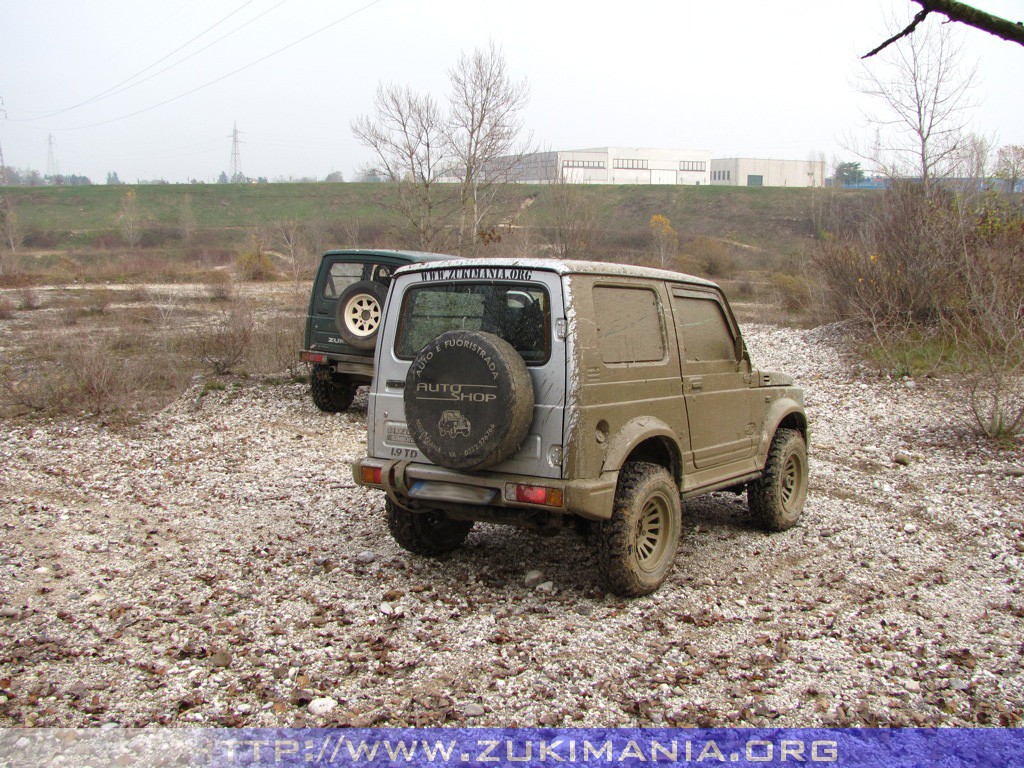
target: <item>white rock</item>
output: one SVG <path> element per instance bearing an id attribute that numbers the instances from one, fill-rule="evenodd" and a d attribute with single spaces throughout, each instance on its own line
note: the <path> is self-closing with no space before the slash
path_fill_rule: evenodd
<path id="1" fill-rule="evenodd" d="M 311 700 L 307 707 L 307 711 L 314 716 L 324 716 L 337 707 L 338 702 L 331 698 L 325 697 L 319 697 Z"/>
<path id="2" fill-rule="evenodd" d="M 528 587 L 534 587 L 541 583 L 544 579 L 544 575 L 542 571 L 538 570 L 529 570 L 524 577 L 524 584 Z"/>
<path id="3" fill-rule="evenodd" d="M 467 717 L 479 717 L 485 715 L 485 710 L 483 706 L 477 703 L 469 703 L 464 710 L 464 715 Z"/>

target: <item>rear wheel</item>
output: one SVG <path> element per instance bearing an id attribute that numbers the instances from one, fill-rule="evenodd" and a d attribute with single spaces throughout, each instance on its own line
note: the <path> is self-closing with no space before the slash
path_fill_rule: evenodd
<path id="1" fill-rule="evenodd" d="M 780 531 L 793 527 L 800 518 L 807 492 L 809 474 L 806 444 L 802 434 L 797 430 L 779 429 L 774 436 L 762 478 L 748 485 L 748 507 L 754 518 L 767 530 Z"/>
<path id="2" fill-rule="evenodd" d="M 340 377 L 327 366 L 323 365 L 315 365 L 311 373 L 310 380 L 310 391 L 313 402 L 322 412 L 335 413 L 346 410 L 353 400 L 356 387 L 348 380 Z"/>
<path id="3" fill-rule="evenodd" d="M 681 522 L 681 505 L 679 491 L 670 473 L 659 465 L 643 462 L 629 462 L 621 470 L 612 518 L 597 525 L 597 557 L 604 581 L 612 592 L 625 596 L 637 596 L 652 593 L 664 582 L 672 568 L 679 541 Z"/>
<path id="4" fill-rule="evenodd" d="M 415 554 L 429 556 L 438 556 L 452 551 L 462 545 L 473 527 L 473 521 L 452 520 L 444 511 L 437 509 L 415 512 L 400 506 L 388 498 L 385 502 L 385 517 L 390 532 L 396 542 L 404 549 Z"/>

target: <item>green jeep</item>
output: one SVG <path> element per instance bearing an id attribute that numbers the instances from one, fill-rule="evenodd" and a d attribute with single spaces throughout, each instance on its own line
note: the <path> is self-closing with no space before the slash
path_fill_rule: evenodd
<path id="1" fill-rule="evenodd" d="M 312 400 L 319 409 L 331 413 L 343 411 L 350 405 L 358 386 L 369 384 L 373 375 L 373 360 L 378 329 L 386 296 L 394 271 L 408 264 L 452 258 L 443 255 L 418 252 L 379 250 L 332 250 L 323 254 L 311 293 L 300 360 L 312 366 L 310 378 Z"/>

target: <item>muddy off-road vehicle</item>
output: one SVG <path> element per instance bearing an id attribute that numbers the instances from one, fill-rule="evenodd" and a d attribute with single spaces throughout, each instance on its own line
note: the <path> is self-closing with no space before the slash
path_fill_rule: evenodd
<path id="1" fill-rule="evenodd" d="M 413 252 L 364 250 L 332 250 L 323 254 L 311 293 L 300 360 L 311 365 L 310 392 L 316 406 L 326 412 L 340 412 L 348 408 L 359 385 L 369 384 L 373 374 L 373 358 L 384 300 L 394 271 L 406 264 L 452 258 L 443 255 Z"/>
<path id="2" fill-rule="evenodd" d="M 517 525 L 547 532 L 578 526 L 592 531 L 600 571 L 607 588 L 624 596 L 655 591 L 671 571 L 681 530 L 681 499 L 716 490 L 746 492 L 750 511 L 769 531 L 793 527 L 802 512 L 808 484 L 807 429 L 802 392 L 787 375 L 754 370 L 728 302 L 716 284 L 678 273 L 599 263 L 491 259 L 421 264 L 402 269 L 395 278 L 382 321 L 368 415 L 368 456 L 354 465 L 355 481 L 386 492 L 385 519 L 395 540 L 410 552 L 436 557 L 460 546 L 476 521 Z"/>

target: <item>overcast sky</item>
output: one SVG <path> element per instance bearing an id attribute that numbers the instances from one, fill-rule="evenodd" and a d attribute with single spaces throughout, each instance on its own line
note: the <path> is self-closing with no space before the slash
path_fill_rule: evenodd
<path id="1" fill-rule="evenodd" d="M 249 176 L 319 178 L 337 169 L 348 179 L 370 156 L 351 136 L 350 119 L 370 111 L 378 82 L 397 82 L 444 97 L 448 71 L 461 53 L 494 41 L 503 51 L 513 77 L 527 79 L 532 97 L 524 120 L 540 147 L 647 146 L 707 150 L 717 157 L 743 156 L 804 159 L 819 151 L 828 158 L 857 159 L 843 148 L 846 135 L 866 135 L 854 81 L 859 57 L 884 39 L 889 15 L 907 22 L 918 7 L 907 0 L 738 0 L 605 3 L 598 0 L 429 0 L 0 0 L 0 93 L 7 115 L 0 119 L 0 141 L 7 165 L 47 172 L 50 135 L 60 172 L 86 175 L 101 184 L 112 170 L 125 182 L 147 179 L 211 181 L 230 168 L 233 124 L 241 131 L 241 168 Z M 1024 144 L 1024 48 L 962 26 L 967 57 L 980 67 L 976 130 L 994 136 L 999 144 Z M 977 0 L 986 11 L 1015 20 L 1024 18 L 1024 0 Z"/>

